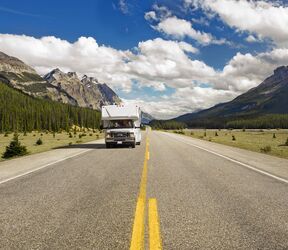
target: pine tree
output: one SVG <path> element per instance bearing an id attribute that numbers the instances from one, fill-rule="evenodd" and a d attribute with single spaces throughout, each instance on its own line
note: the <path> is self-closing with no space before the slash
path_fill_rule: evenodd
<path id="1" fill-rule="evenodd" d="M 4 159 L 10 158 L 16 156 L 22 156 L 28 154 L 26 147 L 21 145 L 21 143 L 19 141 L 18 134 L 14 134 L 13 140 L 11 141 L 9 146 L 6 147 L 6 151 L 3 154 L 2 158 L 6 158 Z"/>

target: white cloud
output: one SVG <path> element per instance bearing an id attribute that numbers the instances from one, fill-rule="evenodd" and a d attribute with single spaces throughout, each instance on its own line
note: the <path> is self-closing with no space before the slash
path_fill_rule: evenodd
<path id="1" fill-rule="evenodd" d="M 254 36 L 253 35 L 249 35 L 245 40 L 250 43 L 254 43 L 259 41 L 259 39 L 258 39 Z"/>
<path id="2" fill-rule="evenodd" d="M 148 11 L 150 12 L 146 12 L 144 16 L 144 18 L 148 21 L 154 20 L 158 20 L 157 16 L 155 11 Z"/>
<path id="3" fill-rule="evenodd" d="M 132 88 L 133 82 L 137 82 L 139 87 L 148 86 L 160 91 L 164 90 L 168 87 L 175 89 L 175 93 L 170 96 L 163 95 L 158 100 L 151 99 L 145 103 L 153 115 L 160 117 L 171 117 L 202 108 L 206 108 L 219 102 L 226 101 L 239 94 L 257 85 L 273 72 L 275 68 L 281 65 L 288 65 L 288 49 L 280 48 L 256 55 L 237 53 L 220 72 L 201 61 L 193 59 L 193 54 L 199 51 L 190 44 L 184 42 L 170 41 L 159 38 L 140 42 L 136 50 L 131 50 L 124 51 L 98 44 L 94 38 L 81 37 L 73 43 L 53 37 L 33 38 L 35 37 L 4 34 L 0 34 L 0 50 L 9 55 L 17 57 L 35 68 L 40 74 L 44 74 L 57 67 L 65 71 L 75 71 L 80 74 L 86 74 L 94 76 L 101 82 L 105 82 L 114 88 L 129 92 Z M 200 88 L 200 83 L 209 83 L 212 88 Z"/>
<path id="4" fill-rule="evenodd" d="M 213 39 L 211 34 L 206 34 L 208 33 L 198 31 L 193 28 L 190 22 L 183 19 L 180 19 L 174 16 L 173 17 L 169 17 L 161 21 L 155 28 L 159 31 L 177 38 L 183 38 L 186 36 L 191 38 L 197 41 L 202 44 L 207 44 L 211 43 L 212 39 Z"/>
<path id="5" fill-rule="evenodd" d="M 168 119 L 173 118 L 179 116 L 179 114 L 183 114 L 197 110 L 208 108 L 216 104 L 216 103 L 228 101 L 236 97 L 236 93 L 232 91 L 226 90 L 217 90 L 209 88 L 205 89 L 200 87 L 186 87 L 177 90 L 172 96 L 163 96 L 156 100 L 151 97 L 151 100 L 143 100 L 139 99 L 131 100 L 123 100 L 127 103 L 132 103 L 140 105 L 144 111 L 154 115 L 154 117 L 164 119 Z M 206 97 L 209 96 L 209 98 Z"/>
<path id="6" fill-rule="evenodd" d="M 145 19 L 149 21 L 157 21 L 159 22 L 155 25 L 150 26 L 158 31 L 170 36 L 176 39 L 180 39 L 182 40 L 186 37 L 196 40 L 199 44 L 204 45 L 215 44 L 220 45 L 225 44 L 232 45 L 232 43 L 223 38 L 217 39 L 209 33 L 202 32 L 198 30 L 194 29 L 191 22 L 184 19 L 177 18 L 176 16 L 171 16 L 171 15 L 164 17 L 158 17 L 155 11 L 150 11 L 145 14 Z M 204 20 L 200 20 L 201 23 Z M 199 21 L 194 21 L 197 22 L 199 23 Z"/>
<path id="7" fill-rule="evenodd" d="M 122 62 L 130 56 L 131 52 L 127 51 L 116 50 L 110 47 L 102 46 L 98 45 L 94 38 L 90 37 L 80 37 L 77 41 L 73 43 L 51 36 L 38 39 L 33 37 L 22 35 L 23 36 L 18 35 L 0 34 L 0 50 L 8 54 L 19 58 L 36 69 L 40 74 L 44 74 L 54 68 L 58 67 L 66 71 L 75 71 L 81 74 L 88 74 L 96 76 L 101 82 L 108 82 L 113 86 L 119 86 L 125 90 L 129 91 L 131 84 L 130 78 L 124 73 L 125 64 Z"/>
<path id="8" fill-rule="evenodd" d="M 235 28 L 240 31 L 246 31 L 257 34 L 259 38 L 270 38 L 279 46 L 284 47 L 288 47 L 288 6 L 280 5 L 278 1 L 272 1 L 238 0 L 185 0 L 185 5 L 193 5 L 218 14 L 221 19 L 231 27 Z"/>

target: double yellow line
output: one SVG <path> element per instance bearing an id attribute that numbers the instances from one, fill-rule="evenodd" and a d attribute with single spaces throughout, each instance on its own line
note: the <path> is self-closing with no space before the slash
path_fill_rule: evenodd
<path id="1" fill-rule="evenodd" d="M 147 133 L 146 142 L 146 146 L 144 163 L 142 173 L 140 185 L 140 189 L 137 201 L 134 220 L 133 227 L 130 250 L 144 250 L 145 221 L 146 201 L 147 176 L 148 172 L 148 162 L 150 157 L 149 150 L 149 139 Z M 159 218 L 157 210 L 157 202 L 155 198 L 149 200 L 148 208 L 149 230 L 149 246 L 150 250 L 161 250 L 162 248 Z"/>

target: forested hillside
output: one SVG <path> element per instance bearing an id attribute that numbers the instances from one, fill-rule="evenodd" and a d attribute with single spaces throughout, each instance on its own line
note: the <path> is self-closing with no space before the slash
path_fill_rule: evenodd
<path id="1" fill-rule="evenodd" d="M 65 130 L 69 130 L 72 125 L 89 128 L 99 128 L 100 124 L 100 112 L 92 109 L 78 107 L 47 100 L 35 98 L 27 95 L 6 85 L 6 84 L 0 82 L 0 132 L 13 131 L 24 131 L 41 130 L 58 131 L 62 129 Z"/>

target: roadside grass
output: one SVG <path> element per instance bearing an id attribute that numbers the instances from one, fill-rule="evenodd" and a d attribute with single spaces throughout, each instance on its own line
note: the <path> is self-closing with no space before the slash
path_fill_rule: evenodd
<path id="1" fill-rule="evenodd" d="M 205 140 L 236 147 L 253 151 L 263 153 L 280 157 L 284 158 L 288 158 L 288 145 L 285 144 L 288 139 L 288 130 L 281 129 L 277 130 L 254 130 L 248 129 L 244 130 L 231 130 L 201 129 L 185 129 L 177 133 L 200 139 Z"/>
<path id="2" fill-rule="evenodd" d="M 28 133 L 28 131 L 25 136 L 24 133 L 18 133 L 19 137 L 20 144 L 27 147 L 29 154 L 32 154 L 47 151 L 57 147 L 65 146 L 93 141 L 104 137 L 104 135 L 98 131 L 93 131 L 91 130 L 88 134 L 83 132 L 79 132 L 69 133 L 63 131 L 62 133 L 55 133 L 55 138 L 52 132 L 47 133 L 45 132 L 32 132 Z M 9 144 L 13 137 L 14 133 L 6 134 L 0 134 L 0 162 L 5 159 L 1 158 L 6 148 Z M 39 144 L 39 140 L 40 138 L 43 144 Z M 80 136 L 81 139 L 79 139 L 79 134 Z"/>

